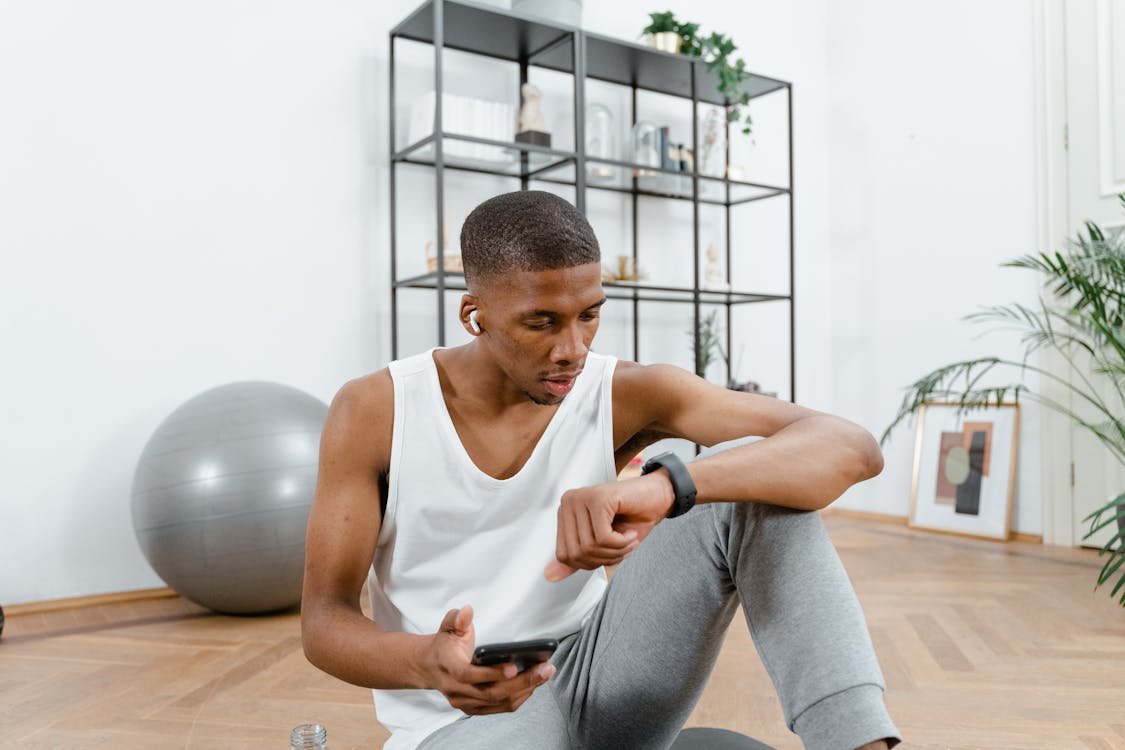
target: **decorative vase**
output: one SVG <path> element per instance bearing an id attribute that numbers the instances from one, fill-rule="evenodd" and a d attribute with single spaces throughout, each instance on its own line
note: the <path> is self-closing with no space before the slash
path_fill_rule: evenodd
<path id="1" fill-rule="evenodd" d="M 587 106 L 585 129 L 586 156 L 591 159 L 618 160 L 612 112 L 605 105 L 593 103 Z M 612 165 L 588 161 L 586 169 L 588 179 L 603 182 L 613 179 L 615 172 Z"/>
<path id="2" fill-rule="evenodd" d="M 722 110 L 717 107 L 708 107 L 700 119 L 699 131 L 702 135 L 701 144 L 701 155 L 697 163 L 700 174 L 715 177 L 725 177 L 724 153 L 726 134 L 726 121 Z"/>
<path id="3" fill-rule="evenodd" d="M 682 42 L 682 37 L 675 32 L 659 32 L 648 36 L 647 41 L 649 46 L 670 53 L 679 53 Z"/>
<path id="4" fill-rule="evenodd" d="M 632 150 L 631 157 L 634 164 L 644 167 L 650 167 L 654 170 L 660 170 L 663 160 L 661 150 L 661 130 L 657 125 L 646 121 L 639 121 L 632 127 Z M 655 174 L 653 170 L 639 169 L 635 171 L 637 176 Z"/>

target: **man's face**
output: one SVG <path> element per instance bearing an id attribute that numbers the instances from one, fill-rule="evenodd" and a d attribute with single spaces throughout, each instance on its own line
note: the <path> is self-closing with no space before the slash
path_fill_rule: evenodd
<path id="1" fill-rule="evenodd" d="M 598 328 L 600 310 L 605 298 L 601 283 L 601 265 L 596 262 L 568 268 L 542 271 L 515 271 L 498 280 L 490 280 L 479 293 L 480 319 L 487 333 L 479 339 L 509 378 L 535 403 L 546 405 L 559 404 L 573 387 L 576 377 L 584 366 L 587 353 Z"/>

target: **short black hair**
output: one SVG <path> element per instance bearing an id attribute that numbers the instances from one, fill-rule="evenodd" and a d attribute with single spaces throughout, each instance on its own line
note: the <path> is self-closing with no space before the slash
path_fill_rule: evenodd
<path id="1" fill-rule="evenodd" d="M 470 288 L 478 281 L 500 277 L 513 270 L 534 271 L 559 269 L 600 261 L 600 248 L 590 224 L 579 210 L 561 197 L 545 191 L 517 191 L 496 196 L 479 204 L 465 220 L 460 237 L 463 268 Z"/>

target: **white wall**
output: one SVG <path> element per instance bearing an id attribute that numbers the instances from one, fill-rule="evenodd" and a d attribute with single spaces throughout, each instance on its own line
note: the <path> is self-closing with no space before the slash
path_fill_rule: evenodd
<path id="1" fill-rule="evenodd" d="M 905 386 L 940 365 L 991 354 L 1019 359 L 1022 350 L 1015 335 L 996 333 L 973 340 L 986 328 L 959 319 L 985 305 L 1034 302 L 1039 289 L 1033 272 L 999 268 L 1001 262 L 1038 250 L 1035 182 L 1033 26 L 1031 4 L 1025 0 L 985 3 L 964 0 L 936 5 L 878 0 L 853 0 L 828 6 L 829 107 L 828 111 L 831 176 L 832 400 L 838 412 L 879 434 L 892 421 Z M 839 503 L 843 507 L 900 515 L 908 515 L 915 423 L 897 429 L 885 451 L 886 468 L 879 479 L 853 488 Z M 1035 404 L 1023 404 L 1019 467 L 1013 530 L 1041 534 L 1039 411 Z"/>
<path id="2" fill-rule="evenodd" d="M 386 284 L 373 252 L 385 235 L 376 208 L 385 200 L 379 161 L 386 20 L 401 13 L 374 3 L 160 3 L 114 0 L 95 4 L 80 2 L 6 3 L 0 21 L 0 335 L 3 344 L 0 434 L 0 601 L 7 603 L 161 585 L 139 552 L 130 523 L 129 496 L 134 463 L 152 430 L 175 406 L 208 387 L 235 380 L 264 379 L 291 384 L 327 401 L 345 379 L 377 365 L 387 336 L 378 309 Z"/>
<path id="3" fill-rule="evenodd" d="M 290 383 L 327 401 L 346 379 L 382 366 L 388 360 L 386 44 L 388 28 L 416 3 L 153 3 L 112 0 L 97 4 L 53 1 L 0 5 L 0 339 L 4 356 L 0 368 L 0 602 L 9 603 L 161 585 L 138 551 L 129 520 L 129 489 L 134 463 L 152 430 L 179 402 L 215 384 L 250 378 Z M 893 3 L 743 3 L 703 0 L 680 12 L 736 38 L 753 70 L 794 82 L 796 124 L 798 397 L 802 404 L 849 416 L 877 433 L 890 418 L 901 386 L 931 365 L 975 352 L 958 317 L 980 302 L 1027 298 L 1031 282 L 995 264 L 1034 245 L 1030 15 L 1022 3 L 944 10 L 932 19 Z M 909 438 L 897 435 L 882 478 L 856 489 L 843 503 L 905 515 L 909 478 Z M 649 5 L 587 2 L 586 28 L 632 39 L 644 24 Z M 433 224 L 425 206 L 407 204 L 401 223 Z M 945 279 L 948 295 L 920 295 L 922 279 Z M 1027 492 L 1018 528 L 1036 531 Z M 612 228 L 597 225 L 604 244 L 624 241 Z M 1024 442 L 1025 468 L 1034 459 Z"/>

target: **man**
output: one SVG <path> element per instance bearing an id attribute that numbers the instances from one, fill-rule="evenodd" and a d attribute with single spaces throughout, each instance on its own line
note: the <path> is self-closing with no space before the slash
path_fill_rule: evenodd
<path id="1" fill-rule="evenodd" d="M 604 298 L 598 244 L 587 221 L 574 207 L 548 192 L 519 192 L 491 198 L 465 220 L 461 242 L 468 292 L 461 300 L 460 320 L 474 341 L 417 355 L 344 385 L 332 403 L 322 436 L 320 472 L 308 531 L 302 619 L 304 650 L 311 663 L 344 680 L 374 689 L 377 716 L 393 733 L 385 748 L 658 748 L 670 746 L 706 684 L 730 621 L 740 602 L 791 729 L 811 748 L 886 748 L 899 742 L 882 700 L 884 684 L 857 600 L 816 511 L 881 470 L 882 457 L 871 435 L 850 422 L 772 398 L 725 390 L 675 367 L 622 362 L 590 351 Z M 666 455 L 642 477 L 617 482 L 616 472 L 642 449 L 663 438 L 680 437 L 708 446 L 746 436 L 766 437 L 686 465 Z M 555 637 L 561 644 L 551 661 L 517 674 L 514 665 L 483 667 L 470 664 L 475 644 Z M 373 619 L 363 617 L 358 598 L 367 578 Z M 608 586 L 603 566 L 621 562 Z"/>

